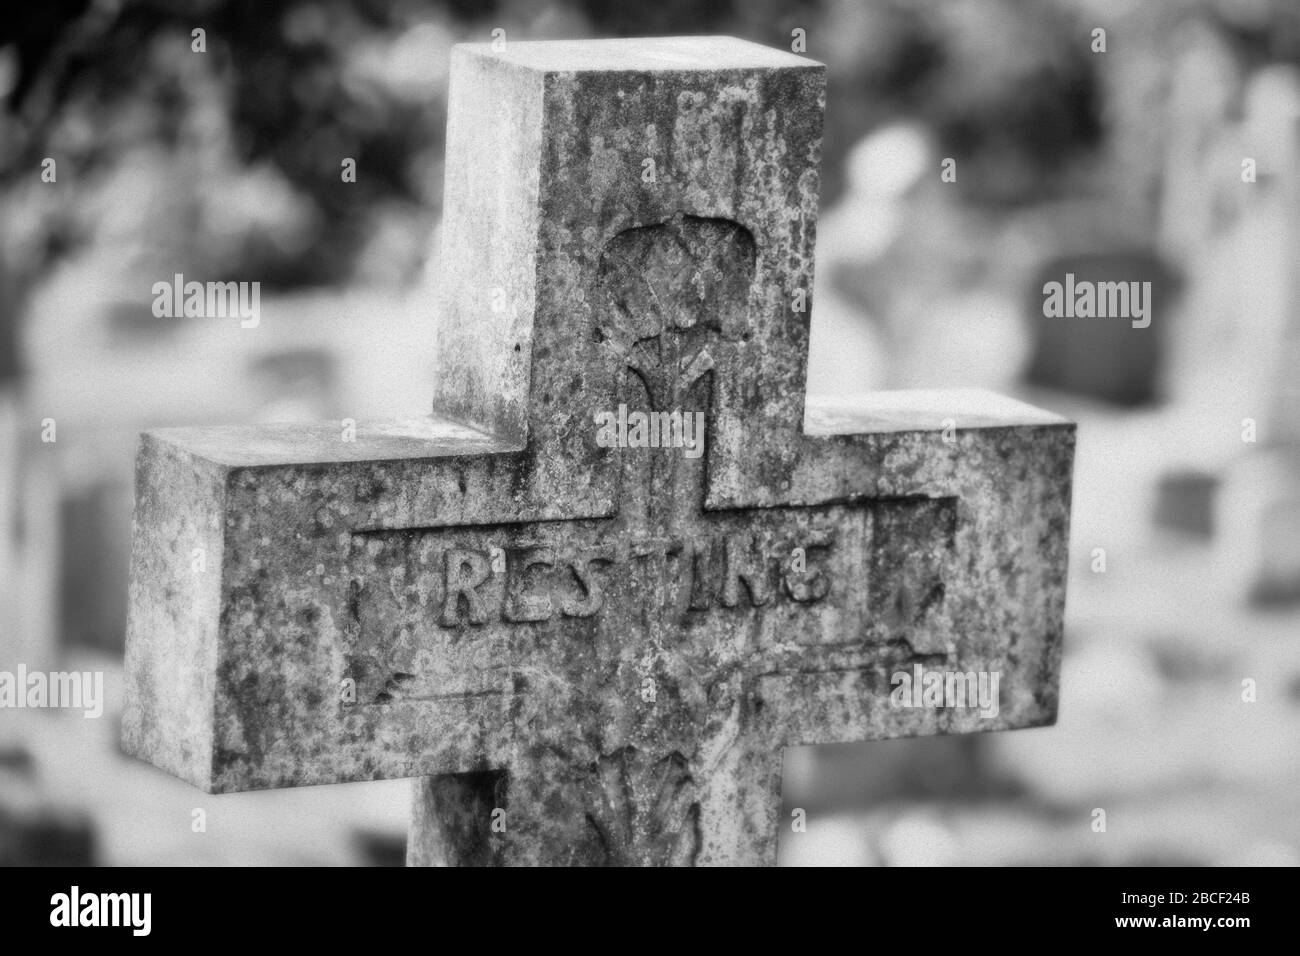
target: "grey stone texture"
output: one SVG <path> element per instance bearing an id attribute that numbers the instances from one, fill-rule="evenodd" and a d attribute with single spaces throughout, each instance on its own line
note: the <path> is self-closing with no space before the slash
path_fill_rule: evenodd
<path id="1" fill-rule="evenodd" d="M 782 746 L 1049 725 L 1057 711 L 1074 425 L 1020 403 L 981 392 L 883 393 L 830 403 L 805 398 L 805 375 L 812 276 L 825 70 L 813 61 L 725 37 L 458 46 L 453 52 L 435 413 L 425 420 L 361 425 L 349 443 L 338 424 L 158 430 L 144 435 L 139 450 L 128 642 L 127 750 L 211 792 L 417 776 L 409 861 L 413 864 L 762 864 L 775 862 Z M 891 674 L 920 663 L 929 669 L 1001 672 L 999 712 L 891 706 Z M 705 414 L 703 454 L 692 459 L 682 447 L 601 447 L 595 417 L 618 409 Z"/>

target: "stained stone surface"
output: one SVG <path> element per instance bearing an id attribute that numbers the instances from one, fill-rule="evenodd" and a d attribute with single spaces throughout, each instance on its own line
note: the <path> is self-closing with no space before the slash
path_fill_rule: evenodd
<path id="1" fill-rule="evenodd" d="M 774 863 L 783 745 L 1020 728 L 1056 718 L 1074 427 L 1064 419 L 985 392 L 884 393 L 822 405 L 804 399 L 809 313 L 793 303 L 811 289 L 824 78 L 820 64 L 725 37 L 457 47 L 453 56 L 436 413 L 425 421 L 361 426 L 350 443 L 336 424 L 159 430 L 140 442 L 128 644 L 127 750 L 211 792 L 409 776 L 417 780 L 410 863 Z M 1002 674 L 997 717 L 971 709 L 891 707 L 891 674 L 914 666 Z M 594 416 L 620 408 L 704 414 L 704 453 L 692 459 L 679 447 L 601 447 Z"/>

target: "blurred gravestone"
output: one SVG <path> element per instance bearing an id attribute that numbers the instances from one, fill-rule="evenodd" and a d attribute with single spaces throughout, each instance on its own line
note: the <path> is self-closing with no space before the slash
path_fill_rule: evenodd
<path id="1" fill-rule="evenodd" d="M 1182 469 L 1162 474 L 1157 489 L 1155 522 L 1162 527 L 1183 531 L 1194 535 L 1208 537 L 1214 530 L 1213 518 L 1215 496 L 1219 486 L 1219 476 L 1207 472 L 1190 469 Z"/>
<path id="2" fill-rule="evenodd" d="M 1208 35 L 1193 43 L 1171 76 L 1170 98 L 1162 125 L 1168 129 L 1159 212 L 1160 248 L 1180 262 L 1187 281 L 1162 369 L 1160 420 L 1151 424 L 1163 440 L 1153 443 L 1153 453 L 1161 456 L 1154 517 L 1157 526 L 1199 536 L 1234 537 L 1245 529 L 1216 520 L 1217 502 L 1228 465 L 1242 450 L 1240 427 L 1245 418 L 1258 418 L 1268 392 L 1285 310 L 1285 218 L 1276 170 L 1286 166 L 1285 115 L 1293 109 L 1290 86 L 1271 69 L 1256 74 L 1243 97 L 1245 116 L 1236 122 L 1238 67 Z M 1257 175 L 1247 176 L 1241 167 L 1246 156 L 1258 164 Z"/>
<path id="3" fill-rule="evenodd" d="M 84 813 L 50 804 L 49 796 L 39 785 L 36 762 L 28 750 L 18 746 L 0 744 L 0 866 L 92 866 L 97 864 L 96 842 L 93 822 Z"/>
<path id="4" fill-rule="evenodd" d="M 0 618 L 8 623 L 0 637 L 0 652 L 8 659 L 20 659 L 20 623 L 19 603 L 22 599 L 19 586 L 20 560 L 19 538 L 21 473 L 19 451 L 21 444 L 20 409 L 16 385 L 0 379 Z"/>
<path id="5" fill-rule="evenodd" d="M 1176 289 L 1174 274 L 1153 254 L 1138 251 L 1125 253 L 1101 253 L 1064 256 L 1048 262 L 1030 285 L 1025 305 L 1033 331 L 1033 351 L 1026 378 L 1034 385 L 1065 391 L 1124 407 L 1140 406 L 1155 401 L 1163 347 L 1170 333 L 1166 324 Z M 1096 289 L 1101 283 L 1150 283 L 1150 326 L 1138 328 L 1127 317 L 1083 317 L 1076 307 L 1085 288 Z M 1061 283 L 1063 293 L 1077 292 L 1066 300 L 1075 315 L 1044 315 L 1046 284 Z"/>
<path id="6" fill-rule="evenodd" d="M 1239 322 L 1237 351 L 1244 357 L 1224 370 L 1231 375 L 1222 386 L 1225 391 L 1241 390 L 1232 415 L 1218 425 L 1240 441 L 1240 453 L 1224 468 L 1215 511 L 1219 573 L 1237 594 L 1262 604 L 1300 601 L 1300 304 L 1300 274 L 1296 267 L 1300 252 L 1300 72 L 1288 65 L 1260 71 L 1248 88 L 1244 139 L 1247 147 L 1260 155 L 1259 182 L 1241 185 L 1252 198 L 1245 223 L 1256 242 L 1241 245 L 1241 261 L 1227 263 L 1231 273 L 1254 294 L 1232 318 Z M 1249 272 L 1252 263 L 1263 263 L 1262 275 Z"/>
<path id="7" fill-rule="evenodd" d="M 121 519 L 130 502 L 129 490 L 122 481 L 95 482 L 83 491 L 68 491 L 61 502 L 60 517 L 62 528 L 59 584 L 61 616 L 60 637 L 62 646 L 92 648 L 117 655 L 124 649 L 129 545 L 127 523 Z"/>
<path id="8" fill-rule="evenodd" d="M 0 636 L 0 652 L 17 658 L 21 636 L 19 603 L 22 599 L 19 586 L 20 556 L 19 540 L 21 471 L 19 454 L 21 427 L 18 367 L 18 297 L 2 250 L 0 250 L 0 616 L 7 624 Z"/>
<path id="9" fill-rule="evenodd" d="M 337 424 L 170 429 L 144 435 L 140 449 L 127 662 L 126 749 L 212 792 L 419 775 L 409 860 L 414 863 L 771 863 L 775 857 L 782 746 L 1036 726 L 1055 720 L 1075 429 L 1063 419 L 985 392 L 937 392 L 872 395 L 804 408 L 809 317 L 791 299 L 811 282 L 824 76 L 820 64 L 727 37 L 459 46 L 453 57 L 436 415 L 341 430 Z M 989 714 L 970 707 L 894 707 L 892 674 L 922 666 L 999 676 L 1002 691 Z M 602 442 L 596 420 L 633 408 L 700 422 L 697 445 Z"/>

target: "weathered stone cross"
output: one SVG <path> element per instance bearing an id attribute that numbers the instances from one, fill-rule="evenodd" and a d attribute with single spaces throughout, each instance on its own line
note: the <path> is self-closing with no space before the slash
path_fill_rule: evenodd
<path id="1" fill-rule="evenodd" d="M 725 37 L 458 46 L 452 64 L 436 414 L 427 420 L 360 426 L 348 442 L 335 424 L 161 430 L 143 436 L 139 457 L 128 648 L 127 750 L 212 792 L 418 775 L 411 863 L 770 863 L 775 860 L 782 746 L 1051 724 L 1056 715 L 1074 426 L 1062 419 L 983 392 L 886 393 L 805 408 L 805 382 L 825 70 L 813 61 Z M 996 716 L 963 706 L 896 707 L 892 674 L 935 671 L 999 673 Z M 665 425 L 657 447 L 601 447 L 595 419 L 622 406 L 641 412 L 705 413 L 703 456 L 690 457 Z"/>

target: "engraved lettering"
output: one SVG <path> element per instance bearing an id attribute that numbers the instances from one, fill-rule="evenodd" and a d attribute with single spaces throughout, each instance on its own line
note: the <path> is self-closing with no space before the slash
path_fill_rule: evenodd
<path id="1" fill-rule="evenodd" d="M 546 548 L 525 548 L 509 551 L 507 586 L 503 618 L 508 621 L 519 622 L 538 622 L 548 620 L 552 615 L 552 604 L 549 595 L 526 593 L 530 569 L 535 568 L 552 568 L 555 564 L 555 552 Z"/>
<path id="2" fill-rule="evenodd" d="M 585 555 L 578 555 L 567 562 L 573 577 L 582 589 L 586 599 L 580 601 L 566 595 L 561 600 L 561 611 L 565 616 L 580 618 L 591 617 L 599 612 L 603 604 L 603 595 L 599 579 L 593 567 L 598 564 L 607 565 L 614 563 L 613 548 L 605 547 Z"/>
<path id="3" fill-rule="evenodd" d="M 752 606 L 764 606 L 771 597 L 765 562 L 752 560 L 753 542 L 750 534 L 727 535 L 724 541 L 724 575 L 722 593 L 722 604 L 727 607 L 736 607 L 740 602 L 740 585 L 742 581 L 747 586 Z"/>
<path id="4" fill-rule="evenodd" d="M 829 593 L 831 582 L 828 574 L 821 570 L 809 567 L 802 571 L 786 571 L 782 577 L 782 583 L 787 594 L 794 600 L 801 603 L 814 603 L 823 599 Z M 800 546 L 804 549 L 805 561 L 812 557 L 813 552 L 828 552 L 834 542 L 834 532 L 827 531 L 810 535 L 807 539 L 801 541 Z"/>
<path id="5" fill-rule="evenodd" d="M 445 583 L 444 600 L 441 615 L 441 623 L 446 627 L 454 627 L 460 624 L 460 606 L 462 597 L 467 607 L 467 617 L 470 624 L 481 625 L 487 622 L 487 611 L 483 601 L 477 590 L 491 574 L 491 565 L 487 554 L 476 550 L 453 548 L 447 550 L 445 557 Z"/>
<path id="6" fill-rule="evenodd" d="M 713 542 L 707 539 L 694 541 L 691 552 L 692 580 L 689 606 L 691 610 L 707 610 L 714 605 L 715 593 L 712 570 L 714 565 Z"/>

